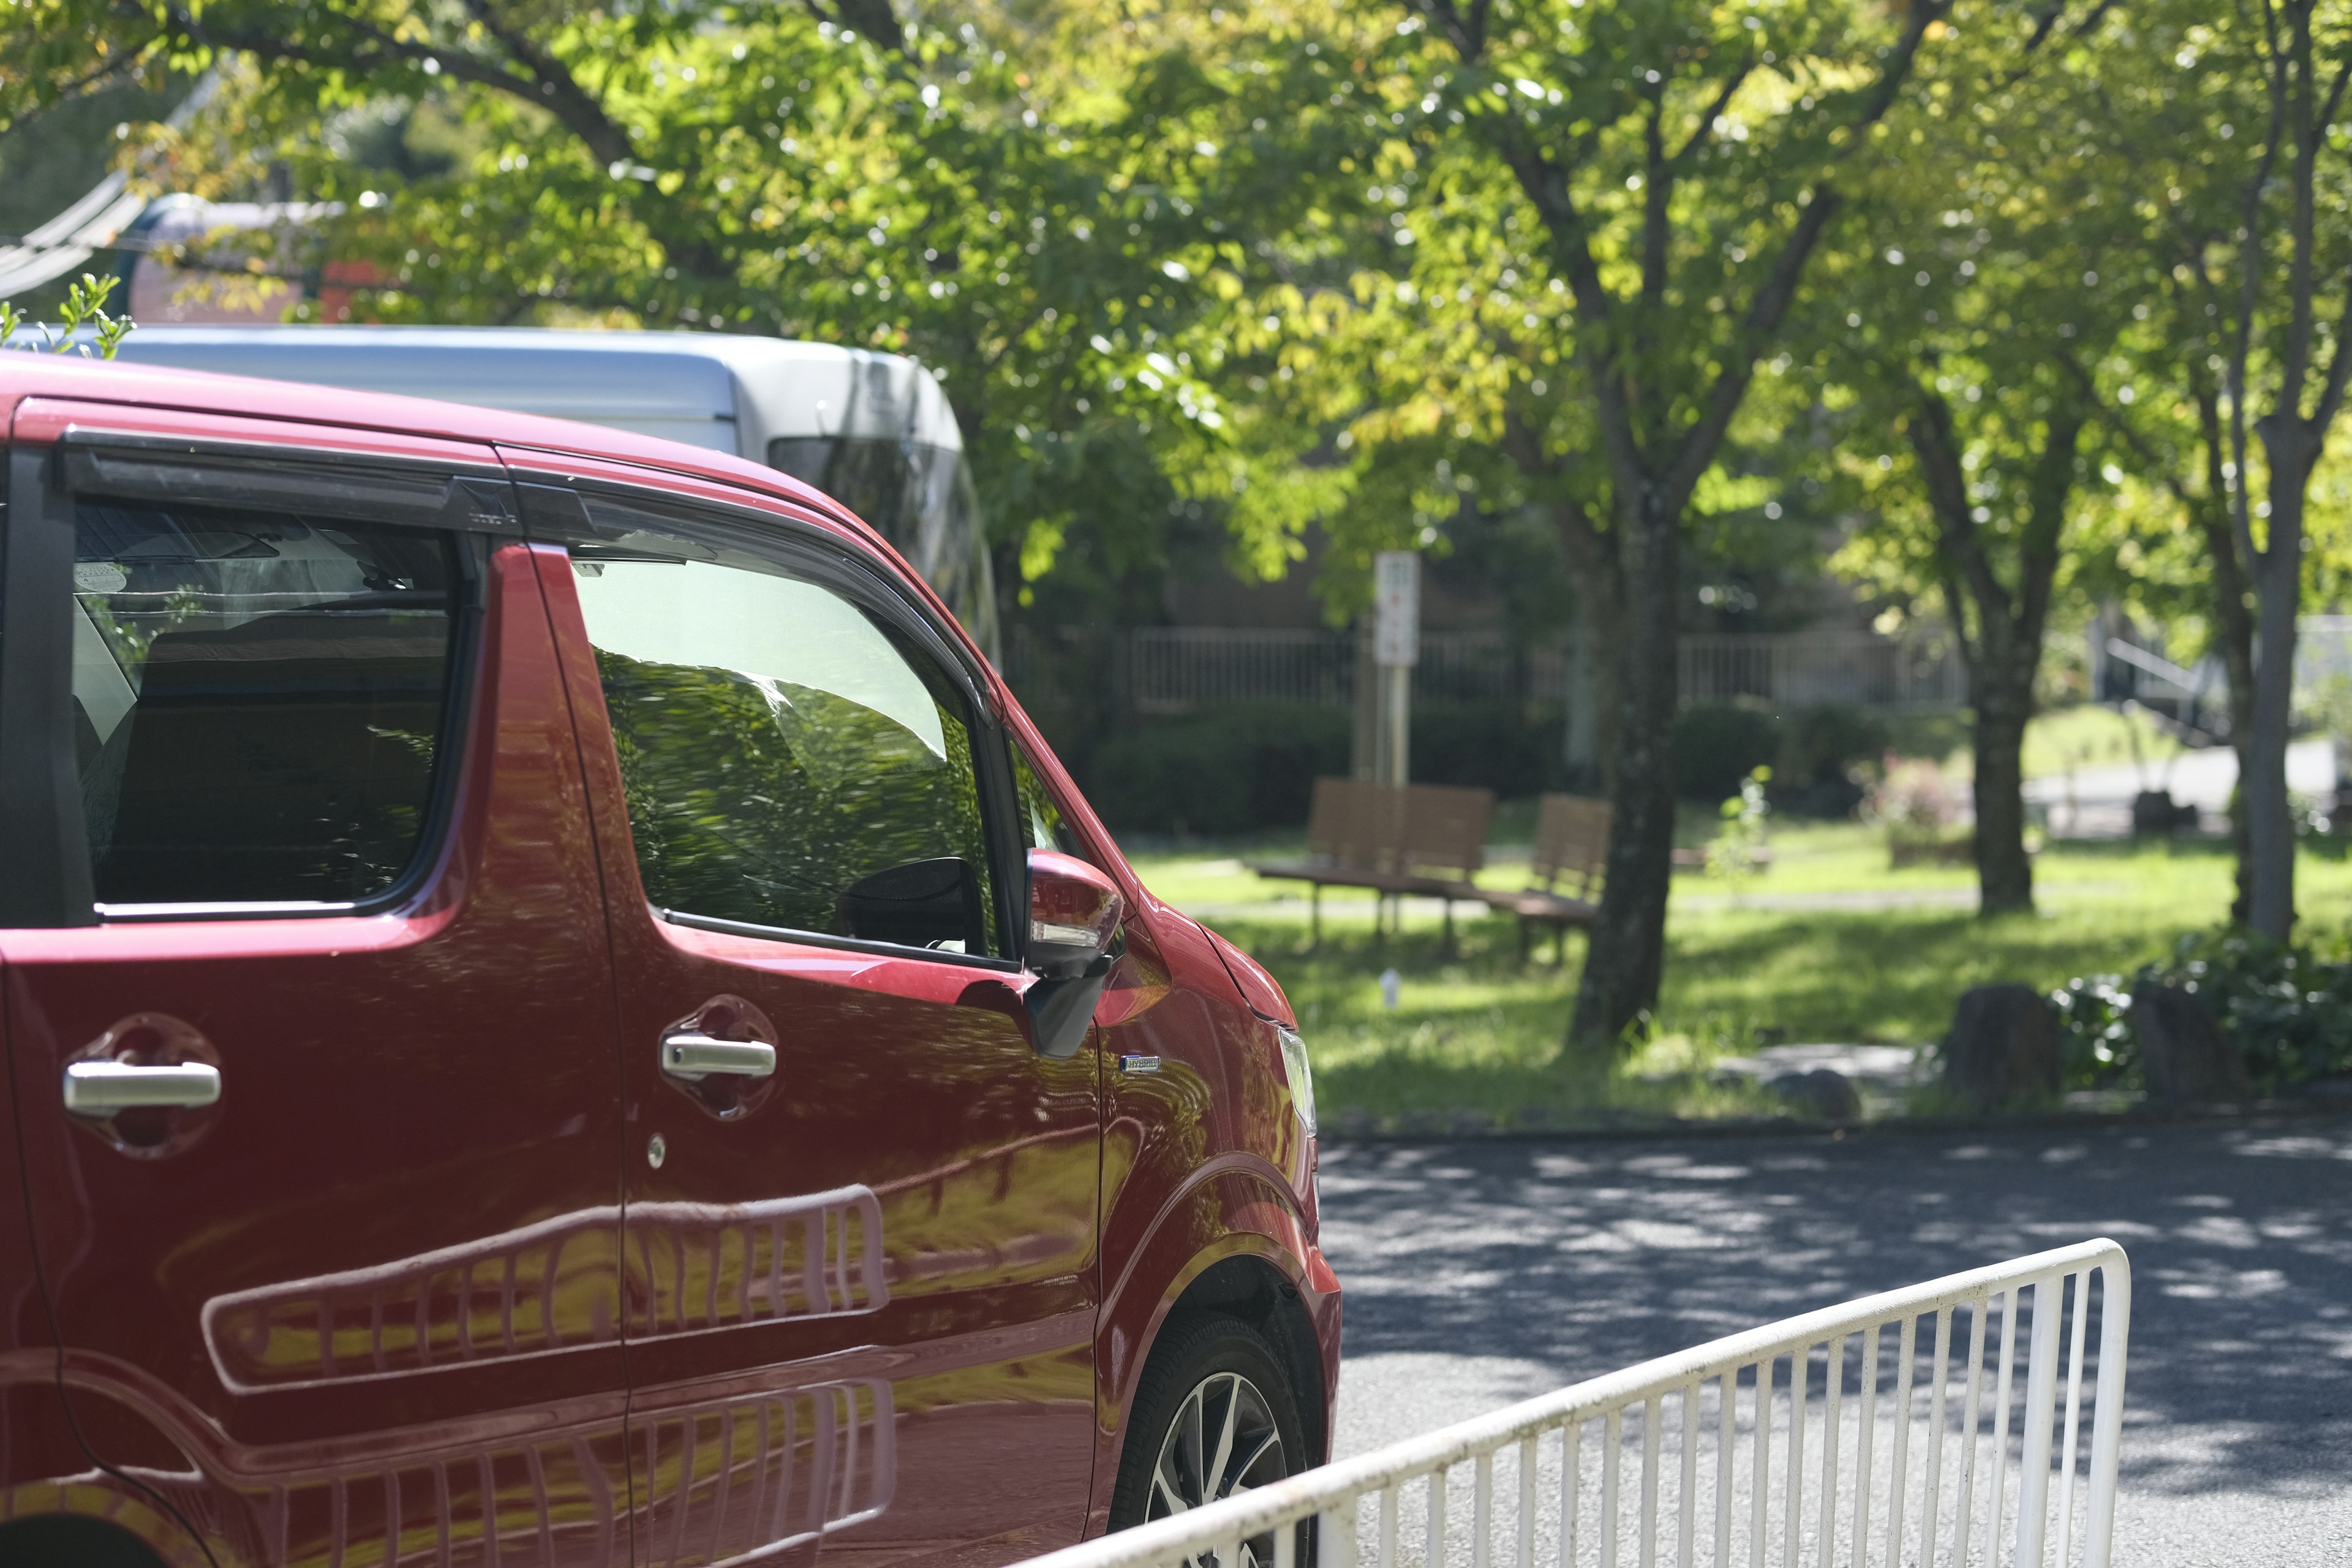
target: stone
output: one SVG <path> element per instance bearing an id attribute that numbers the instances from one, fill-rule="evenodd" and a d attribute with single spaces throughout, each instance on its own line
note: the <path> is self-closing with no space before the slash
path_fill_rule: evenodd
<path id="1" fill-rule="evenodd" d="M 2131 808 L 2133 831 L 2136 836 L 2164 835 L 2185 829 L 2192 831 L 2199 826 L 2200 813 L 2195 805 L 2177 803 L 2168 790 L 2143 790 L 2135 796 Z"/>
<path id="2" fill-rule="evenodd" d="M 1946 1089 L 1979 1114 L 2021 1100 L 2054 1097 L 2061 1088 L 2062 1066 L 2054 1021 L 2042 994 L 2028 985 L 2009 984 L 1972 987 L 1960 997 L 1944 1050 L 1944 1082 Z"/>
<path id="3" fill-rule="evenodd" d="M 1860 1120 L 1861 1105 L 1855 1087 L 1846 1076 L 1832 1068 L 1821 1068 L 1807 1071 L 1786 1073 L 1773 1079 L 1765 1087 L 1772 1093 L 1801 1110 L 1832 1123 L 1851 1123 Z"/>
<path id="4" fill-rule="evenodd" d="M 2151 1099 L 2168 1104 L 2192 1104 L 2251 1099 L 2252 1089 L 2241 1050 L 2197 995 L 2180 988 L 2143 982 L 2132 990 L 2130 1018 L 2141 1047 L 2143 1069 Z"/>

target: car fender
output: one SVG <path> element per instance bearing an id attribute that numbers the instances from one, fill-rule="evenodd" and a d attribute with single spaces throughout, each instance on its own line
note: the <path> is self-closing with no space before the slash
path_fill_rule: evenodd
<path id="1" fill-rule="evenodd" d="M 1281 1170 L 1256 1154 L 1232 1152 L 1207 1160 L 1165 1199 L 1108 1287 L 1097 1337 L 1097 1461 L 1087 1533 L 1098 1533 L 1107 1527 L 1121 1449 L 1142 1369 L 1165 1323 L 1194 1283 L 1213 1266 L 1236 1257 L 1255 1258 L 1268 1267 L 1305 1307 L 1324 1384 L 1323 1431 L 1328 1433 L 1329 1396 L 1336 1381 L 1338 1284 L 1306 1237 L 1304 1215 Z"/>

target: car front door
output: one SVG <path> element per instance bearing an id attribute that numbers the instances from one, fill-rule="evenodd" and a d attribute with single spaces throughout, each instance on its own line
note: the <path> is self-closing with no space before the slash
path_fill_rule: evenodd
<path id="1" fill-rule="evenodd" d="M 173 1512 L 226 1563 L 624 1563 L 629 1555 L 619 1282 L 618 1088 L 601 895 L 576 752 L 536 570 L 496 453 L 478 446 L 242 419 L 26 403 L 13 430 L 0 668 L 0 821 L 13 874 L 0 880 L 0 954 L 30 1208 L 68 1398 L 94 1461 L 142 1504 Z"/>
<path id="2" fill-rule="evenodd" d="M 625 1108 L 625 1289 L 641 1562 L 682 1566 L 759 1552 L 877 1564 L 952 1552 L 960 1565 L 1010 1562 L 1078 1539 L 1089 1485 L 1099 1131 L 1097 1067 L 1089 1051 L 1049 1060 L 1028 1043 L 1012 926 L 1024 893 L 1004 752 L 975 679 L 909 600 L 842 538 L 777 512 L 688 502 L 575 468 L 523 492 L 533 534 L 566 544 L 572 560 L 549 593 L 582 738 L 612 912 Z"/>

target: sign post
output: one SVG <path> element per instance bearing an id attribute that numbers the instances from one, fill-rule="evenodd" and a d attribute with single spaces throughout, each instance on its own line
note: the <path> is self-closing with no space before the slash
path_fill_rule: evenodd
<path id="1" fill-rule="evenodd" d="M 1374 751 L 1377 781 L 1401 786 L 1408 782 L 1412 669 L 1417 662 L 1421 559 L 1415 551 L 1391 551 L 1375 554 L 1375 618 L 1374 659 L 1381 687 L 1379 709 L 1379 744 Z"/>

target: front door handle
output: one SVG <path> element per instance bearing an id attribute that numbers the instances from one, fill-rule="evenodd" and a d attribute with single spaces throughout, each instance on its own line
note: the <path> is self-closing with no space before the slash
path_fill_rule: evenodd
<path id="1" fill-rule="evenodd" d="M 150 1107 L 194 1108 L 216 1103 L 221 1095 L 221 1075 L 215 1067 L 195 1061 L 166 1066 L 143 1066 L 97 1058 L 68 1064 L 63 1074 L 62 1097 L 65 1109 L 76 1114 L 106 1116 L 121 1110 Z"/>
<path id="2" fill-rule="evenodd" d="M 723 1040 L 693 1032 L 667 1036 L 662 1042 L 662 1070 L 676 1078 L 693 1080 L 716 1074 L 758 1079 L 772 1076 L 776 1064 L 776 1047 L 764 1042 Z"/>

